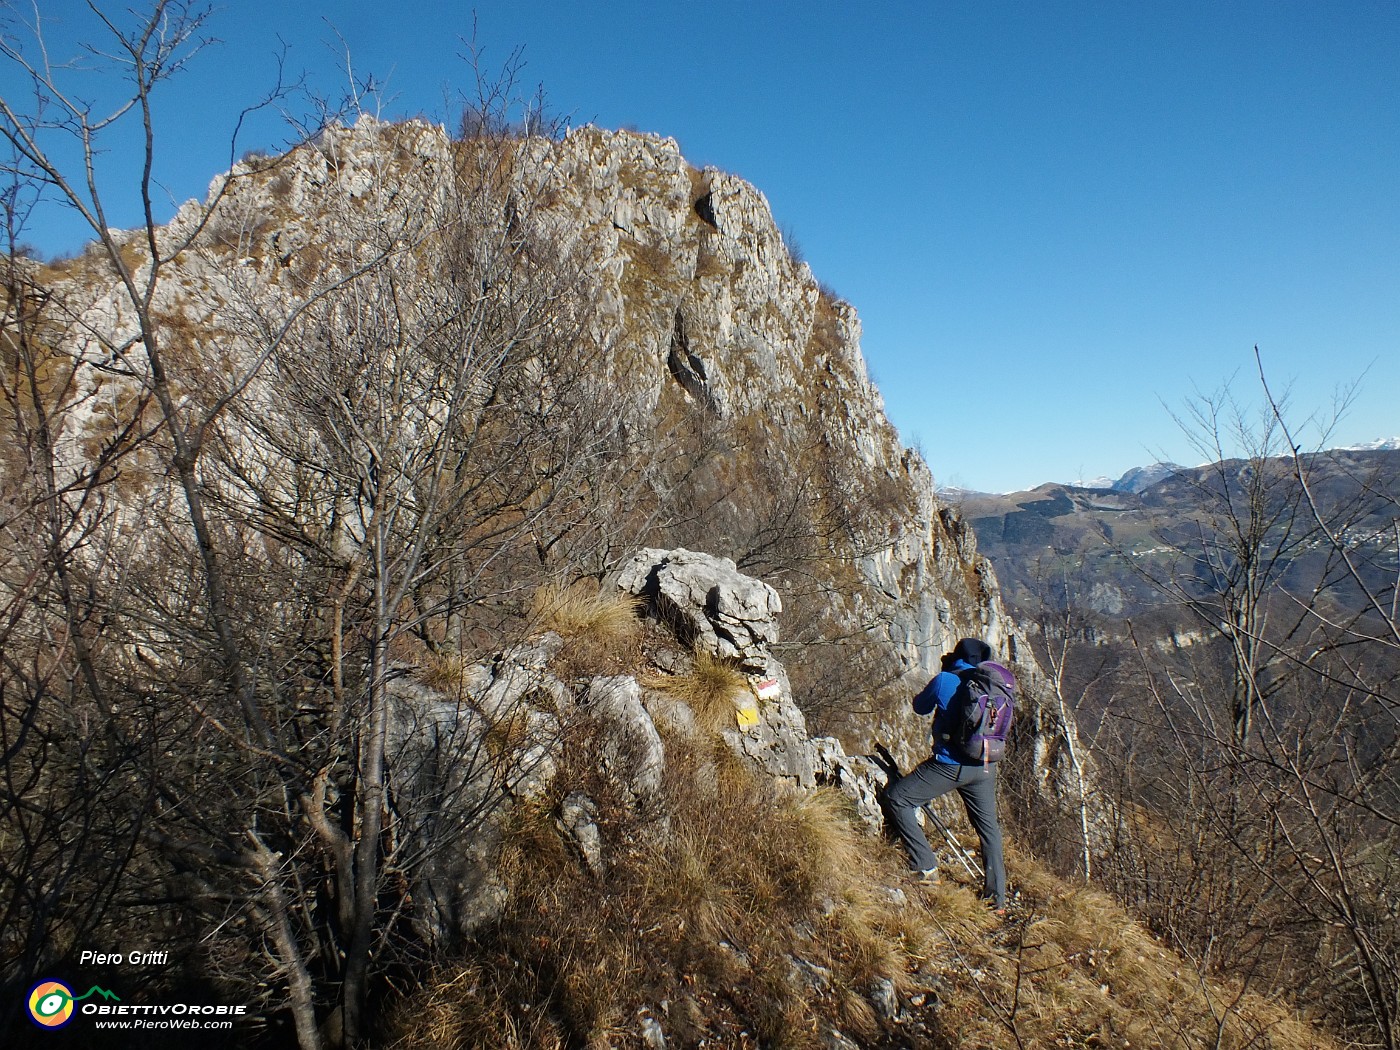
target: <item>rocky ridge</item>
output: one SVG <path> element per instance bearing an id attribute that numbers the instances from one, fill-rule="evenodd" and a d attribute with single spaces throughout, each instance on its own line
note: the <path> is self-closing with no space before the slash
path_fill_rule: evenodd
<path id="1" fill-rule="evenodd" d="M 702 409 L 725 434 L 746 436 L 720 474 L 738 527 L 718 535 L 675 536 L 763 571 L 782 590 L 792 574 L 771 572 L 742 530 L 764 516 L 774 484 L 809 487 L 817 500 L 848 501 L 841 514 L 866 516 L 821 540 L 821 634 L 852 634 L 876 649 L 898 681 L 860 726 L 848 721 L 841 732 L 884 741 L 909 759 L 923 747 L 923 730 L 898 700 L 936 670 L 940 655 L 965 634 L 985 637 L 1033 689 L 1039 675 L 1005 614 L 994 575 L 957 511 L 941 503 L 921 455 L 902 447 L 864 366 L 856 310 L 820 288 L 807 265 L 793 262 L 762 193 L 743 180 L 714 168 L 693 169 L 670 138 L 583 127 L 561 140 L 527 139 L 518 147 L 527 157 L 509 175 L 539 200 L 540 218 L 597 278 L 592 327 L 624 427 L 642 445 L 679 411 Z M 213 182 L 206 202 L 189 201 L 157 236 L 163 246 L 194 240 L 163 272 L 154 307 L 170 333 L 217 371 L 253 351 L 240 349 L 250 316 L 264 329 L 294 324 L 303 304 L 350 273 L 366 244 L 342 245 L 338 260 L 326 247 L 355 216 L 383 211 L 373 227 L 399 237 L 446 193 L 461 151 L 438 126 L 415 121 L 387 125 L 366 115 L 351 127 L 334 127 L 274 164 L 254 159 Z M 136 331 L 120 285 L 99 281 L 81 260 L 49 278 L 81 306 L 81 328 L 112 332 L 113 345 Z M 249 392 L 275 414 L 279 395 L 275 378 L 259 372 Z M 122 244 L 138 267 L 149 265 L 139 236 Z M 1026 727 L 1059 731 L 1050 715 L 1036 716 Z M 99 409 L 75 429 L 101 429 Z"/>

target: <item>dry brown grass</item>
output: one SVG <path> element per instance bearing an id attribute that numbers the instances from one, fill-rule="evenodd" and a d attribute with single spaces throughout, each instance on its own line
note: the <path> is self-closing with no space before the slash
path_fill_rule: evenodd
<path id="1" fill-rule="evenodd" d="M 1291 1011 L 1286 1004 L 1243 988 L 1238 984 L 1205 978 L 1185 960 L 1164 948 L 1103 892 L 1063 882 L 1027 858 L 1012 857 L 1011 882 L 1020 894 L 1009 923 L 999 925 L 971 900 L 969 888 L 943 884 L 932 893 L 936 904 L 929 914 L 944 943 L 927 965 L 946 991 L 941 1008 L 944 1017 L 958 1019 L 956 1036 L 961 1045 L 1029 1048 L 1076 1047 L 1271 1048 L 1275 1050 L 1328 1050 L 1339 1045 Z"/>
<path id="2" fill-rule="evenodd" d="M 748 700 L 755 702 L 750 689 L 748 679 L 735 663 L 704 652 L 697 652 L 688 670 L 677 675 L 652 671 L 641 675 L 642 684 L 686 704 L 694 714 L 698 725 L 711 731 L 733 725 L 738 705 Z"/>
<path id="3" fill-rule="evenodd" d="M 642 625 L 639 615 L 641 604 L 637 597 L 582 581 L 570 585 L 546 584 L 535 591 L 527 613 L 529 629 L 532 633 L 556 632 L 564 639 L 564 644 L 554 661 L 554 671 L 565 679 L 590 674 L 616 674 L 629 672 L 637 662 Z"/>
<path id="4" fill-rule="evenodd" d="M 1189 965 L 1156 942 L 1103 893 L 1063 883 L 1026 858 L 1012 855 L 1010 874 L 1020 897 L 1004 923 L 984 909 L 971 886 L 951 882 L 917 890 L 902 881 L 900 858 L 856 827 L 844 799 L 828 790 L 787 797 L 753 775 L 722 747 L 670 740 L 665 821 L 646 823 L 603 804 L 600 817 L 609 868 L 602 882 L 590 876 L 557 832 L 548 802 L 520 815 L 508 835 L 500 866 L 514 891 L 503 921 L 480 940 L 469 963 L 452 970 L 407 1005 L 415 1024 L 400 1046 L 538 1048 L 639 1045 L 636 1019 L 641 1009 L 660 1019 L 671 1046 L 818 1047 L 830 1027 L 863 1045 L 1018 1047 L 1199 1047 L 1331 1050 L 1336 1045 L 1279 1003 L 1219 982 L 1203 981 Z M 869 991 L 882 978 L 895 983 L 906 1013 L 894 1026 L 876 1017 Z"/>
<path id="5" fill-rule="evenodd" d="M 568 585 L 547 584 L 534 591 L 526 613 L 526 633 L 536 635 L 552 631 L 564 638 L 564 644 L 554 663 L 564 678 L 577 674 L 619 673 L 635 662 L 637 642 L 642 632 L 639 599 L 587 583 Z M 417 664 L 416 679 L 429 688 L 450 694 L 460 692 L 472 662 L 456 650 L 422 651 L 403 655 Z"/>
<path id="6" fill-rule="evenodd" d="M 511 892 L 505 912 L 465 953 L 402 1005 L 392 1026 L 398 1046 L 519 1050 L 640 1046 L 639 1013 L 658 1019 L 670 1045 L 815 1050 L 834 1028 L 862 1046 L 1041 1048 L 1064 1047 L 1198 1047 L 1330 1050 L 1336 1045 L 1281 1004 L 1235 985 L 1209 980 L 1150 936 L 1106 894 L 1062 881 L 1014 850 L 1008 860 L 1016 900 L 1005 922 L 987 912 L 970 880 L 953 874 L 931 889 L 908 884 L 898 852 L 860 828 L 846 799 L 834 791 L 787 792 L 754 771 L 715 735 L 666 732 L 666 774 L 660 796 L 641 807 L 600 769 L 589 730 L 581 725 L 564 747 L 555 792 L 513 811 L 496 867 Z M 650 683 L 726 724 L 748 681 L 725 662 L 700 657 L 686 674 L 655 676 Z M 593 874 L 555 820 L 564 794 L 584 791 L 597 805 L 605 874 Z M 555 592 L 539 599 L 540 616 L 582 638 L 606 633 L 609 620 L 627 637 L 627 620 L 593 615 L 594 596 Z M 904 1014 L 893 1023 L 876 1014 L 871 990 L 887 980 L 899 995 Z M 506 729 L 499 744 L 506 753 L 518 746 Z"/>
<path id="7" fill-rule="evenodd" d="M 619 245 L 627 259 L 620 282 L 620 289 L 627 304 L 633 309 L 640 307 L 649 299 L 666 292 L 675 292 L 680 290 L 682 283 L 671 255 L 659 247 L 625 237 L 620 240 Z"/>
<path id="8" fill-rule="evenodd" d="M 538 631 L 554 631 L 567 640 L 587 635 L 604 642 L 629 641 L 636 637 L 640 629 L 638 614 L 641 600 L 633 596 L 583 583 L 569 585 L 548 584 L 536 590 L 532 599 L 529 616 L 531 625 Z"/>
<path id="9" fill-rule="evenodd" d="M 469 663 L 461 653 L 453 649 L 428 653 L 420 657 L 415 677 L 422 685 L 437 692 L 453 695 L 461 691 Z"/>
<path id="10" fill-rule="evenodd" d="M 857 829 L 845 799 L 826 791 L 794 798 L 779 794 L 714 742 L 671 740 L 663 816 L 639 817 L 609 803 L 605 786 L 584 784 L 599 802 L 608 873 L 601 883 L 586 871 L 558 833 L 549 803 L 518 813 L 506 838 L 499 868 L 514 890 L 506 917 L 477 944 L 471 963 L 444 974 L 426 993 L 407 1004 L 401 1046 L 526 1047 L 634 1045 L 637 1011 L 644 1008 L 661 1019 L 672 1045 L 818 1047 L 824 1024 L 866 1038 L 880 1029 L 866 996 L 872 980 L 883 977 L 902 982 L 907 959 L 900 947 L 900 909 L 871 875 L 884 848 Z"/>

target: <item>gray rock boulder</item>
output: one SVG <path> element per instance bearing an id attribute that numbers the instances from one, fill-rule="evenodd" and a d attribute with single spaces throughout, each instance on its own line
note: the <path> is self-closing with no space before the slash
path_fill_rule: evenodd
<path id="1" fill-rule="evenodd" d="M 682 642 L 721 658 L 735 659 L 745 671 L 764 672 L 768 664 L 768 648 L 778 640 L 777 616 L 782 612 L 781 600 L 773 587 L 739 572 L 733 560 L 683 549 L 665 551 L 648 548 L 638 552 L 620 573 L 616 585 L 625 592 L 643 597 L 656 617 L 671 624 Z"/>
<path id="2" fill-rule="evenodd" d="M 811 744 L 814 754 L 814 766 L 818 779 L 825 784 L 835 788 L 852 801 L 861 820 L 873 832 L 879 832 L 883 826 L 884 818 L 879 797 L 887 783 L 887 774 L 879 764 L 866 756 L 847 754 L 838 740 L 830 737 L 813 738 Z"/>
<path id="3" fill-rule="evenodd" d="M 682 640 L 712 654 L 733 659 L 748 673 L 755 692 L 752 702 L 758 717 L 747 725 L 737 721 L 720 732 L 728 745 L 760 771 L 799 788 L 809 789 L 821 783 L 835 787 L 852 800 L 861 819 L 874 831 L 881 827 L 883 818 L 877 798 L 886 778 L 880 766 L 865 757 L 847 755 L 836 738 L 811 738 L 784 666 L 770 653 L 769 646 L 777 640 L 781 601 L 772 587 L 739 572 L 731 560 L 682 549 L 669 550 L 643 549 L 627 562 L 616 582 L 622 591 L 644 597 L 657 617 L 672 626 Z M 694 731 L 694 720 L 679 702 L 657 695 L 648 698 L 648 705 L 656 715 L 682 731 Z M 624 722 L 639 720 L 629 703 L 609 699 Z"/>
<path id="4" fill-rule="evenodd" d="M 579 852 L 590 871 L 601 880 L 606 870 L 602 850 L 602 835 L 597 823 L 598 813 L 596 804 L 587 796 L 580 792 L 571 792 L 562 802 L 556 822 L 560 830 Z"/>
<path id="5" fill-rule="evenodd" d="M 774 694 L 757 702 L 758 719 L 754 724 L 745 726 L 736 725 L 723 730 L 722 735 L 731 748 L 764 773 L 803 788 L 816 786 L 816 756 L 803 714 L 794 699 L 787 674 L 781 663 L 768 655 L 757 681 L 774 684 Z"/>
<path id="6" fill-rule="evenodd" d="M 551 632 L 535 640 L 514 646 L 499 654 L 489 668 L 469 668 L 467 674 L 477 676 L 478 687 L 472 690 L 470 678 L 467 685 L 481 713 L 491 721 L 498 722 L 514 713 L 522 701 L 535 693 L 547 694 L 553 706 L 567 705 L 569 701 L 568 689 L 548 670 L 548 663 L 562 647 L 563 639 L 557 634 Z"/>
<path id="7" fill-rule="evenodd" d="M 583 708 L 600 728 L 601 744 L 598 757 L 601 768 L 622 783 L 635 805 L 643 805 L 660 792 L 665 766 L 665 751 L 663 743 L 650 714 L 642 702 L 641 689 L 636 679 L 629 676 L 609 676 L 590 679 Z"/>

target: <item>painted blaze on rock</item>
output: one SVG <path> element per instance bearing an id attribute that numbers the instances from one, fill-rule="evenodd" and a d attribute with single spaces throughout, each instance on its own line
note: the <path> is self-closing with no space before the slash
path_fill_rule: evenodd
<path id="1" fill-rule="evenodd" d="M 682 549 L 671 550 L 642 549 L 629 561 L 617 580 L 619 589 L 645 598 L 654 613 L 672 626 L 681 641 L 709 654 L 735 660 L 748 673 L 758 707 L 755 718 L 741 719 L 721 732 L 729 747 L 767 775 L 803 790 L 825 782 L 849 796 L 862 820 L 875 830 L 882 826 L 877 794 L 884 777 L 876 765 L 859 756 L 849 756 L 834 738 L 811 738 L 782 663 L 768 649 L 778 638 L 777 616 L 782 604 L 774 588 L 739 571 L 731 559 Z"/>

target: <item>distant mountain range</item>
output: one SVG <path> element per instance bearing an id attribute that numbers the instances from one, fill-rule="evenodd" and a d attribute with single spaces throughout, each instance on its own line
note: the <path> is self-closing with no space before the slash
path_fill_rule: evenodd
<path id="1" fill-rule="evenodd" d="M 1241 493 L 1252 468 L 1247 460 L 1229 460 L 1197 467 L 1157 464 L 1133 469 L 1116 480 L 1097 479 L 1078 485 L 1046 484 L 1029 491 L 1000 495 L 966 492 L 943 495 L 959 506 L 976 533 L 979 549 L 992 561 L 1009 607 L 1023 621 L 1032 614 L 1042 596 L 1055 592 L 1069 593 L 1073 602 L 1109 619 L 1140 617 L 1151 611 L 1172 619 L 1159 590 L 1145 577 L 1152 575 L 1190 580 L 1209 576 L 1194 554 L 1213 525 L 1212 505 L 1223 488 Z M 1308 455 L 1312 493 L 1325 510 L 1347 508 L 1347 540 L 1354 545 L 1377 590 L 1393 586 L 1397 571 L 1396 523 L 1400 518 L 1400 439 Z M 1325 546 L 1303 545 L 1284 566 L 1280 578 L 1284 585 L 1310 588 L 1326 554 Z"/>
<path id="2" fill-rule="evenodd" d="M 1066 483 L 1071 487 L 1090 489 L 1104 489 L 1137 493 L 1141 492 L 1172 474 L 1188 468 L 1173 463 L 1160 462 L 1149 465 L 1132 468 L 1116 480 L 1105 476 Z M 1328 451 L 1344 452 L 1367 451 L 1400 451 L 1400 437 L 1391 437 L 1355 445 L 1339 447 Z"/>
<path id="3" fill-rule="evenodd" d="M 1188 469 L 1177 464 L 1166 462 L 1159 462 L 1144 466 L 1134 467 L 1116 479 L 1103 475 L 1088 479 L 1081 479 L 1063 483 L 1067 487 L 1072 488 L 1139 493 L 1174 473 Z M 1400 451 L 1400 437 L 1391 437 L 1329 450 L 1335 452 L 1386 451 Z M 951 487 L 939 489 L 945 494 L 950 494 L 960 498 L 980 497 L 990 495 L 976 490 Z"/>
<path id="4" fill-rule="evenodd" d="M 1159 463 L 1133 468 L 1115 480 L 1105 476 L 1068 483 L 1072 487 L 1090 489 L 1104 489 L 1112 491 L 1140 492 L 1183 468 L 1175 463 Z"/>

